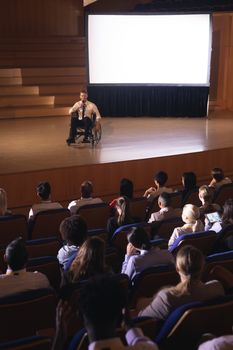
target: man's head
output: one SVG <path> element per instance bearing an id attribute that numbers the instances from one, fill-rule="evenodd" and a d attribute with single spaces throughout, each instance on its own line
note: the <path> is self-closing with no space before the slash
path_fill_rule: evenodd
<path id="1" fill-rule="evenodd" d="M 50 196 L 51 192 L 51 187 L 49 183 L 50 182 L 43 182 L 39 183 L 36 189 L 37 194 L 40 198 L 42 200 L 48 200 Z"/>
<path id="2" fill-rule="evenodd" d="M 130 243 L 137 249 L 145 250 L 149 250 L 151 247 L 150 241 L 148 236 L 145 230 L 141 227 L 133 227 L 127 237 L 129 243 Z"/>
<path id="3" fill-rule="evenodd" d="M 164 186 L 167 181 L 168 177 L 167 173 L 163 171 L 160 171 L 156 173 L 154 177 L 154 181 L 156 185 L 160 186 Z"/>
<path id="4" fill-rule="evenodd" d="M 214 178 L 216 182 L 219 182 L 223 180 L 224 178 L 224 173 L 222 169 L 220 168 L 213 168 L 211 172 L 211 174 L 213 178 L 213 180 Z"/>
<path id="5" fill-rule="evenodd" d="M 94 341 L 108 338 L 114 336 L 116 327 L 122 319 L 122 309 L 126 307 L 127 301 L 127 293 L 125 288 L 121 284 L 118 278 L 111 275 L 102 275 L 91 279 L 85 284 L 80 293 L 79 303 L 79 307 L 83 315 L 85 324 L 90 341 Z"/>
<path id="6" fill-rule="evenodd" d="M 86 90 L 82 90 L 80 93 L 80 100 L 85 103 L 87 101 L 88 95 Z"/>
<path id="7" fill-rule="evenodd" d="M 80 189 L 82 198 L 90 198 L 92 196 L 93 190 L 93 186 L 91 181 L 85 181 L 81 184 L 81 188 Z"/>
<path id="8" fill-rule="evenodd" d="M 22 238 L 18 238 L 10 243 L 7 247 L 5 251 L 5 255 L 4 257 L 7 264 L 9 268 L 13 271 L 17 271 L 22 269 L 25 268 L 28 259 L 28 255 L 25 244 Z"/>
<path id="9" fill-rule="evenodd" d="M 162 192 L 158 198 L 158 204 L 160 208 L 164 208 L 169 207 L 171 202 L 169 194 L 165 192 L 163 192 L 163 194 Z"/>
<path id="10" fill-rule="evenodd" d="M 79 215 L 75 215 L 66 218 L 61 222 L 60 227 L 60 232 L 63 240 L 67 242 L 70 245 L 74 245 L 78 247 L 81 246 L 87 237 L 87 225 L 84 219 Z"/>

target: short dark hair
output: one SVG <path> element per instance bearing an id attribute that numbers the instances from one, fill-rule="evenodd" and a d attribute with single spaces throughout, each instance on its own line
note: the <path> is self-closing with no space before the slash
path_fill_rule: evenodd
<path id="1" fill-rule="evenodd" d="M 125 196 L 130 199 L 134 198 L 133 197 L 134 186 L 132 181 L 126 178 L 122 178 L 120 182 L 120 196 Z"/>
<path id="2" fill-rule="evenodd" d="M 220 168 L 213 168 L 211 172 L 212 177 L 218 182 L 222 181 L 224 178 L 224 173 L 222 169 Z"/>
<path id="3" fill-rule="evenodd" d="M 80 92 L 80 94 L 83 93 L 87 95 L 88 95 L 88 93 L 86 89 L 82 89 Z"/>
<path id="4" fill-rule="evenodd" d="M 231 198 L 230 198 L 226 200 L 223 206 L 223 210 L 222 219 L 223 223 L 227 224 L 231 221 L 233 220 L 233 199 Z"/>
<path id="5" fill-rule="evenodd" d="M 51 193 L 51 187 L 49 183 L 50 182 L 42 182 L 38 184 L 36 190 L 41 199 L 46 200 L 48 199 Z"/>
<path id="6" fill-rule="evenodd" d="M 80 292 L 79 303 L 79 307 L 86 321 L 97 327 L 101 324 L 111 324 L 115 323 L 121 319 L 122 315 L 122 309 L 126 307 L 127 303 L 127 292 L 120 282 L 119 277 L 106 274 L 94 277 L 88 280 L 84 285 Z"/>
<path id="7" fill-rule="evenodd" d="M 84 242 L 87 237 L 87 225 L 84 219 L 79 215 L 75 215 L 68 217 L 63 220 L 60 225 L 60 232 L 63 240 L 70 244 L 77 246 L 79 246 Z"/>
<path id="8" fill-rule="evenodd" d="M 162 186 L 167 182 L 168 178 L 168 177 L 167 173 L 163 171 L 161 171 L 157 172 L 154 176 L 154 180 L 158 182 L 160 186 Z"/>
<path id="9" fill-rule="evenodd" d="M 158 202 L 161 202 L 164 207 L 169 207 L 171 203 L 171 200 L 169 194 L 167 192 L 163 192 L 159 195 L 158 200 Z"/>
<path id="10" fill-rule="evenodd" d="M 7 264 L 12 270 L 12 271 L 16 271 L 24 268 L 27 262 L 28 258 L 28 252 L 27 252 L 24 240 L 20 237 L 11 242 L 7 247 L 5 251 L 5 257 Z"/>
<path id="11" fill-rule="evenodd" d="M 80 189 L 82 197 L 85 198 L 89 198 L 93 192 L 93 185 L 91 181 L 84 181 L 81 185 Z"/>
<path id="12" fill-rule="evenodd" d="M 136 248 L 140 249 L 149 250 L 151 246 L 150 241 L 148 235 L 145 230 L 141 227 L 133 227 L 127 237 L 129 242 Z"/>
<path id="13" fill-rule="evenodd" d="M 194 172 L 184 172 L 182 176 L 183 177 L 184 187 L 185 189 L 190 190 L 195 188 L 196 186 L 196 176 Z"/>

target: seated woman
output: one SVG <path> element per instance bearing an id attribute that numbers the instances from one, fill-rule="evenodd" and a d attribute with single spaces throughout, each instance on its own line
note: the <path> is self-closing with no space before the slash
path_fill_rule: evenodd
<path id="1" fill-rule="evenodd" d="M 172 311 L 179 306 L 195 301 L 203 301 L 216 298 L 224 295 L 224 289 L 220 282 L 216 280 L 214 280 L 204 283 L 200 280 L 205 261 L 204 257 L 201 251 L 194 247 L 188 245 L 183 247 L 178 251 L 176 259 L 176 269 L 180 277 L 180 282 L 175 286 L 162 289 L 151 299 L 146 301 L 149 305 L 139 312 L 139 316 L 146 316 L 151 317 L 159 321 L 164 321 L 171 311 Z"/>
<path id="2" fill-rule="evenodd" d="M 220 205 L 216 203 L 212 203 L 212 199 L 213 195 L 212 191 L 209 186 L 205 185 L 204 185 L 199 188 L 199 198 L 202 204 L 199 208 L 200 212 L 200 216 L 201 216 L 208 213 L 214 212 L 218 211 L 217 212 L 221 211 L 221 209 Z"/>
<path id="3" fill-rule="evenodd" d="M 224 176 L 224 173 L 222 169 L 220 168 L 215 168 L 211 170 L 212 179 L 210 183 L 209 182 L 209 187 L 213 187 L 216 190 L 220 188 L 222 186 L 226 184 L 232 183 L 231 179 L 227 177 Z"/>
<path id="4" fill-rule="evenodd" d="M 126 253 L 121 272 L 127 274 L 131 279 L 138 273 L 145 269 L 153 266 L 164 265 L 170 265 L 174 264 L 174 259 L 172 255 L 168 250 L 164 249 L 162 250 L 158 247 L 152 247 L 148 236 L 144 229 L 140 227 L 133 227 L 128 236 L 128 244 L 126 249 Z"/>
<path id="5" fill-rule="evenodd" d="M 1 188 L 0 189 L 0 216 L 5 216 L 10 215 L 12 214 L 10 210 L 8 210 L 7 205 L 7 195 L 5 190 Z"/>
<path id="6" fill-rule="evenodd" d="M 196 178 L 196 176 L 194 172 L 184 172 L 182 176 L 182 183 L 183 187 L 182 192 L 182 200 L 185 205 L 185 200 L 188 194 L 192 191 L 197 189 Z"/>
<path id="7" fill-rule="evenodd" d="M 134 222 L 131 216 L 130 210 L 129 199 L 126 197 L 120 197 L 116 200 L 115 209 L 115 214 L 114 216 L 109 218 L 107 224 L 107 231 L 109 235 L 110 240 L 117 228 L 124 225 L 130 224 Z"/>
<path id="8" fill-rule="evenodd" d="M 217 233 L 221 231 L 224 228 L 229 225 L 233 225 L 233 199 L 231 198 L 227 200 L 226 201 L 223 206 L 223 213 L 219 221 L 218 221 L 211 223 L 210 223 L 206 217 L 205 221 L 205 231 L 212 230 L 216 232 Z"/>
<path id="9" fill-rule="evenodd" d="M 63 276 L 63 280 L 62 284 L 73 283 L 79 282 L 79 281 L 87 279 L 96 275 L 104 273 L 109 272 L 109 270 L 105 264 L 105 242 L 99 237 L 94 236 L 87 239 L 82 245 L 79 249 L 76 256 L 71 265 L 69 270 L 65 272 Z"/>
<path id="10" fill-rule="evenodd" d="M 197 232 L 203 231 L 204 229 L 203 223 L 199 220 L 200 214 L 199 209 L 195 206 L 191 204 L 187 204 L 183 207 L 182 216 L 182 220 L 183 220 L 185 224 L 181 227 L 176 227 L 173 232 L 170 238 L 168 243 L 168 247 L 171 247 L 177 238 L 184 234 L 192 233 Z"/>
<path id="11" fill-rule="evenodd" d="M 123 196 L 129 198 L 127 199 L 132 199 L 133 197 L 134 186 L 132 181 L 131 180 L 126 178 L 122 178 L 120 181 L 120 189 L 119 193 L 123 198 Z M 117 199 L 118 198 L 114 199 L 109 203 L 110 208 L 114 208 L 116 204 Z"/>

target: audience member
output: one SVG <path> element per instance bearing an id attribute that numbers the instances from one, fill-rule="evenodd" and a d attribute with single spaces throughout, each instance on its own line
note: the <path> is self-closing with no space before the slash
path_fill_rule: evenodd
<path id="1" fill-rule="evenodd" d="M 5 190 L 1 188 L 0 189 L 0 216 L 4 216 L 11 215 L 11 211 L 9 209 L 8 211 L 7 204 L 7 194 Z"/>
<path id="2" fill-rule="evenodd" d="M 233 199 L 231 198 L 227 200 L 226 201 L 223 206 L 223 212 L 222 216 L 219 219 L 215 219 L 218 221 L 211 223 L 209 221 L 207 217 L 205 220 L 205 229 L 206 231 L 211 230 L 215 231 L 217 233 L 221 231 L 224 228 L 229 225 L 233 225 Z"/>
<path id="3" fill-rule="evenodd" d="M 147 350 L 158 350 L 157 345 L 144 335 L 141 329 L 133 327 L 132 320 L 129 318 L 127 310 L 127 295 L 126 291 L 122 286 L 119 280 L 112 276 L 107 275 L 91 279 L 84 285 L 80 293 L 79 302 L 79 307 L 82 313 L 90 344 L 88 348 L 90 350 L 109 349 L 116 350 L 131 349 L 138 350 L 142 349 Z M 60 301 L 57 308 L 57 317 L 56 332 L 53 345 L 52 350 L 62 350 L 67 339 L 67 329 L 66 325 L 71 317 L 73 311 L 66 302 Z M 124 345 L 116 333 L 116 327 L 124 320 L 124 327 L 127 332 L 125 336 L 128 346 Z"/>
<path id="4" fill-rule="evenodd" d="M 226 335 L 206 341 L 199 346 L 198 349 L 199 350 L 233 350 L 233 335 Z"/>
<path id="5" fill-rule="evenodd" d="M 120 188 L 119 195 L 122 196 L 129 198 L 127 199 L 132 199 L 133 197 L 134 186 L 132 181 L 126 178 L 122 178 L 120 182 Z M 114 208 L 116 204 L 117 198 L 113 200 L 109 203 L 110 208 Z"/>
<path id="6" fill-rule="evenodd" d="M 133 223 L 133 220 L 131 216 L 129 199 L 126 197 L 119 197 L 116 202 L 115 207 L 115 214 L 114 216 L 109 218 L 107 224 L 107 231 L 109 235 L 110 240 L 113 234 L 116 230 L 118 228 L 121 226 Z"/>
<path id="7" fill-rule="evenodd" d="M 213 168 L 211 172 L 212 178 L 211 183 L 210 181 L 209 186 L 214 188 L 216 190 L 220 188 L 223 185 L 227 184 L 232 183 L 231 179 L 227 177 L 224 176 L 224 173 L 222 169 L 220 168 Z"/>
<path id="8" fill-rule="evenodd" d="M 10 243 L 6 248 L 4 258 L 7 264 L 7 270 L 5 274 L 0 274 L 0 297 L 2 297 L 18 293 L 20 292 L 34 290 L 42 288 L 51 288 L 50 284 L 47 278 L 44 274 L 37 272 L 26 272 L 26 266 L 28 259 L 28 254 L 26 249 L 25 244 L 22 238 L 18 238 Z"/>
<path id="9" fill-rule="evenodd" d="M 194 247 L 188 245 L 181 248 L 178 252 L 176 258 L 176 269 L 180 277 L 180 281 L 176 286 L 165 288 L 160 291 L 151 299 L 146 301 L 149 305 L 139 312 L 139 316 L 146 316 L 155 318 L 158 321 L 164 321 L 171 311 L 177 307 L 194 301 L 203 301 L 216 298 L 224 295 L 224 289 L 220 282 L 216 280 L 208 281 L 207 283 L 203 283 L 200 278 L 202 273 L 205 261 L 204 257 L 201 251 Z"/>
<path id="10" fill-rule="evenodd" d="M 160 221 L 176 217 L 181 215 L 181 209 L 177 208 L 177 209 L 172 208 L 170 204 L 171 202 L 170 198 L 168 193 L 164 192 L 160 194 L 160 195 L 158 198 L 158 205 L 160 209 L 159 211 L 152 213 L 150 217 L 148 222 L 151 223 L 155 221 Z"/>
<path id="11" fill-rule="evenodd" d="M 125 258 L 123 263 L 121 272 L 126 274 L 132 279 L 136 274 L 149 267 L 165 264 L 174 264 L 174 259 L 171 253 L 166 250 L 162 250 L 158 247 L 152 247 L 148 236 L 144 229 L 140 227 L 133 227 L 127 237 L 129 242 L 127 246 Z"/>
<path id="12" fill-rule="evenodd" d="M 183 187 L 182 194 L 182 200 L 185 205 L 185 200 L 188 194 L 192 191 L 197 189 L 196 178 L 196 176 L 194 172 L 184 172 L 182 176 L 182 183 Z"/>
<path id="13" fill-rule="evenodd" d="M 87 279 L 96 275 L 104 273 L 108 271 L 108 269 L 105 264 L 105 243 L 100 237 L 94 236 L 87 239 L 82 245 L 79 249 L 76 256 L 73 261 L 69 269 L 64 274 L 63 284 L 70 283 L 74 283 Z"/>
<path id="14" fill-rule="evenodd" d="M 57 257 L 61 266 L 64 268 L 66 267 L 66 264 L 71 256 L 75 255 L 80 247 L 87 237 L 87 225 L 85 221 L 81 216 L 77 215 L 73 215 L 73 216 L 65 218 L 60 225 L 60 232 L 64 243 L 63 247 L 59 251 Z"/>
<path id="15" fill-rule="evenodd" d="M 202 222 L 199 219 L 200 215 L 199 208 L 191 204 L 186 204 L 183 208 L 182 215 L 182 219 L 185 224 L 181 227 L 176 227 L 173 232 L 170 238 L 168 243 L 168 247 L 171 247 L 177 238 L 184 234 L 199 232 L 204 230 L 204 226 Z"/>
<path id="16" fill-rule="evenodd" d="M 68 208 L 71 212 L 72 215 L 77 214 L 78 209 L 83 206 L 92 204 L 96 204 L 103 203 L 102 199 L 98 198 L 94 198 L 92 197 L 93 191 L 93 185 L 91 181 L 84 181 L 81 185 L 80 190 L 81 194 L 81 198 L 76 200 L 71 201 L 68 206 Z"/>
<path id="17" fill-rule="evenodd" d="M 216 203 L 212 203 L 213 193 L 210 187 L 206 185 L 204 185 L 199 188 L 199 198 L 202 204 L 199 208 L 200 212 L 200 216 L 201 216 L 208 213 L 215 212 L 220 212 L 221 210 L 221 206 Z"/>
<path id="18" fill-rule="evenodd" d="M 151 187 L 145 191 L 144 195 L 143 196 L 145 197 L 151 202 L 163 192 L 172 193 L 173 191 L 171 188 L 165 187 L 165 185 L 168 179 L 168 177 L 167 173 L 163 171 L 160 171 L 155 174 L 154 179 L 155 187 Z"/>
<path id="19" fill-rule="evenodd" d="M 40 198 L 41 202 L 38 204 L 36 204 L 32 205 L 32 207 L 29 212 L 29 219 L 33 219 L 34 216 L 39 212 L 47 210 L 58 209 L 62 208 L 62 206 L 60 203 L 56 202 L 52 202 L 51 197 L 51 187 L 49 183 L 50 182 L 43 182 L 39 183 L 36 189 L 37 196 Z"/>

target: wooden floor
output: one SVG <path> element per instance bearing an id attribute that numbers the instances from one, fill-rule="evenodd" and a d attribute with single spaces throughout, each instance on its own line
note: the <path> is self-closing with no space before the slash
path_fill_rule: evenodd
<path id="1" fill-rule="evenodd" d="M 79 197 L 79 190 L 81 182 L 88 179 L 94 182 L 95 196 L 100 196 L 107 201 L 118 194 L 119 180 L 123 177 L 133 179 L 137 195 L 143 193 L 146 187 L 153 185 L 153 178 L 154 172 L 162 169 L 169 174 L 168 185 L 176 188 L 181 185 L 181 176 L 184 171 L 195 171 L 200 183 L 209 183 L 211 168 L 218 166 L 223 168 L 227 175 L 233 175 L 233 113 L 217 112 L 210 114 L 210 119 L 174 118 L 102 118 L 103 135 L 100 144 L 94 149 L 88 144 L 84 144 L 68 147 L 65 141 L 67 137 L 69 125 L 69 118 L 64 117 L 0 120 L 0 187 L 5 188 L 8 194 L 9 207 L 15 212 L 21 212 L 26 213 L 31 204 L 38 200 L 35 193 L 35 188 L 39 181 L 50 181 L 54 200 L 59 201 L 65 205 L 71 200 Z"/>
<path id="2" fill-rule="evenodd" d="M 99 164 L 167 156 L 191 153 L 223 148 L 233 147 L 233 113 L 217 113 L 210 115 L 210 119 L 178 118 L 102 118 L 103 135 L 100 144 L 93 149 L 89 144 L 81 144 L 69 147 L 65 143 L 67 136 L 69 124 L 69 118 L 62 117 L 20 119 L 16 120 L 0 120 L 0 174 L 8 174 L 22 172 L 33 171 L 91 164 Z"/>

